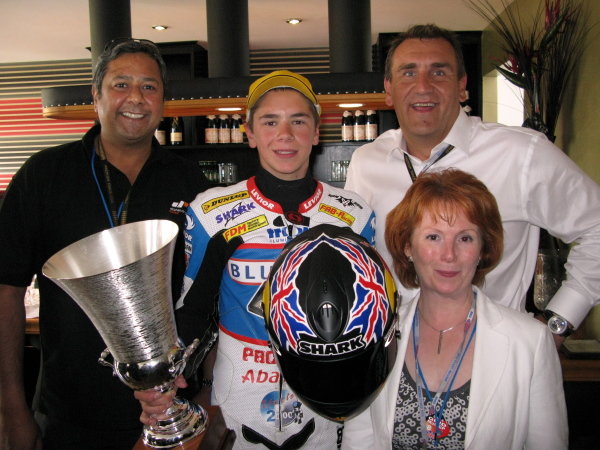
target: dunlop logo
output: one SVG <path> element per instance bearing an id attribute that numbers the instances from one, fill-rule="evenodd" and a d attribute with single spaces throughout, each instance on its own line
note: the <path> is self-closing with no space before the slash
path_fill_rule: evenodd
<path id="1" fill-rule="evenodd" d="M 214 198 L 206 202 L 201 205 L 202 210 L 205 214 L 218 207 L 232 202 L 247 198 L 249 198 L 249 193 L 246 191 L 242 191 L 236 193 L 225 196 Z"/>

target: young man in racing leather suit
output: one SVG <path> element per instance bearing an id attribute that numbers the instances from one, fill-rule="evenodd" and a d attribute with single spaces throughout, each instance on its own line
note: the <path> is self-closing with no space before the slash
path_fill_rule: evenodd
<path id="1" fill-rule="evenodd" d="M 214 188 L 198 195 L 188 210 L 185 238 L 188 262 L 182 294 L 177 304 L 178 335 L 187 342 L 211 328 L 210 318 L 218 315 L 218 338 L 217 351 L 208 356 L 203 368 L 207 386 L 212 384 L 211 404 L 220 406 L 227 426 L 236 432 L 235 449 L 277 448 L 294 449 L 300 447 L 326 449 L 336 448 L 342 442 L 340 425 L 321 417 L 302 404 L 282 379 L 270 347 L 257 291 L 268 276 L 271 265 L 287 242 L 310 227 L 325 223 L 347 227 L 373 241 L 374 215 L 363 199 L 354 193 L 324 184 L 311 177 L 309 170 L 309 160 L 312 148 L 319 140 L 319 107 L 310 82 L 302 76 L 288 71 L 276 71 L 255 81 L 249 88 L 246 130 L 250 147 L 257 148 L 261 167 L 256 176 L 231 186 Z M 142 422 L 149 424 L 164 407 L 158 394 L 137 393 L 144 410 Z"/>

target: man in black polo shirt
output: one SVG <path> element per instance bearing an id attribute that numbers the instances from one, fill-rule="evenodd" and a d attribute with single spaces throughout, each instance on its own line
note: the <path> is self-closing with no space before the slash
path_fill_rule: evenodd
<path id="1" fill-rule="evenodd" d="M 44 150 L 31 157 L 13 178 L 0 211 L 0 448 L 41 448 L 42 434 L 25 401 L 22 379 L 22 361 L 24 334 L 24 293 L 34 274 L 38 275 L 41 296 L 40 309 L 40 325 L 42 352 L 42 372 L 38 411 L 44 422 L 43 449 L 131 449 L 141 432 L 139 404 L 125 385 L 96 362 L 105 345 L 89 319 L 68 295 L 41 274 L 41 267 L 50 256 L 73 242 L 107 228 L 129 222 L 151 219 L 170 219 L 183 226 L 185 206 L 200 192 L 206 189 L 207 183 L 199 168 L 161 148 L 152 136 L 163 114 L 166 68 L 156 46 L 150 42 L 130 39 L 111 44 L 99 58 L 94 74 L 92 92 L 99 123 L 89 130 L 82 140 Z M 180 282 L 184 267 L 182 243 L 175 250 L 173 281 Z M 180 287 L 173 286 L 176 299 Z"/>

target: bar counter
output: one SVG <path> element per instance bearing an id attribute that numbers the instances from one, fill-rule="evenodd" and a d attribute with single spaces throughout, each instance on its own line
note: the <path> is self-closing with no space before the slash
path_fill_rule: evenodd
<path id="1" fill-rule="evenodd" d="M 26 321 L 25 329 L 25 333 L 29 335 L 35 335 L 39 334 L 39 319 L 37 318 L 27 318 Z"/>
<path id="2" fill-rule="evenodd" d="M 600 382 L 600 359 L 570 359 L 565 356 L 563 352 L 559 352 L 564 381 L 571 382 Z M 39 334 L 39 322 L 38 318 L 26 319 L 26 325 L 25 330 L 26 334 L 34 335 Z"/>

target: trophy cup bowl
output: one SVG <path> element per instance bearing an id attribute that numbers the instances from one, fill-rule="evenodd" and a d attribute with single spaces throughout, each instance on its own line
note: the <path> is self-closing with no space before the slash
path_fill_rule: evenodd
<path id="1" fill-rule="evenodd" d="M 182 373 L 189 357 L 200 344 L 197 339 L 186 348 L 178 337 L 174 317 L 171 284 L 172 259 L 179 226 L 169 220 L 147 220 L 118 226 L 81 239 L 56 253 L 43 265 L 42 273 L 67 292 L 89 317 L 108 347 L 100 356 L 99 363 L 113 368 L 113 373 L 125 384 L 135 390 L 155 389 L 165 392 L 173 388 L 175 378 Z M 207 427 L 208 415 L 202 407 L 177 396 L 166 413 L 166 417 L 153 426 L 143 426 L 144 444 L 156 448 L 167 448 L 180 445 L 202 433 Z"/>

